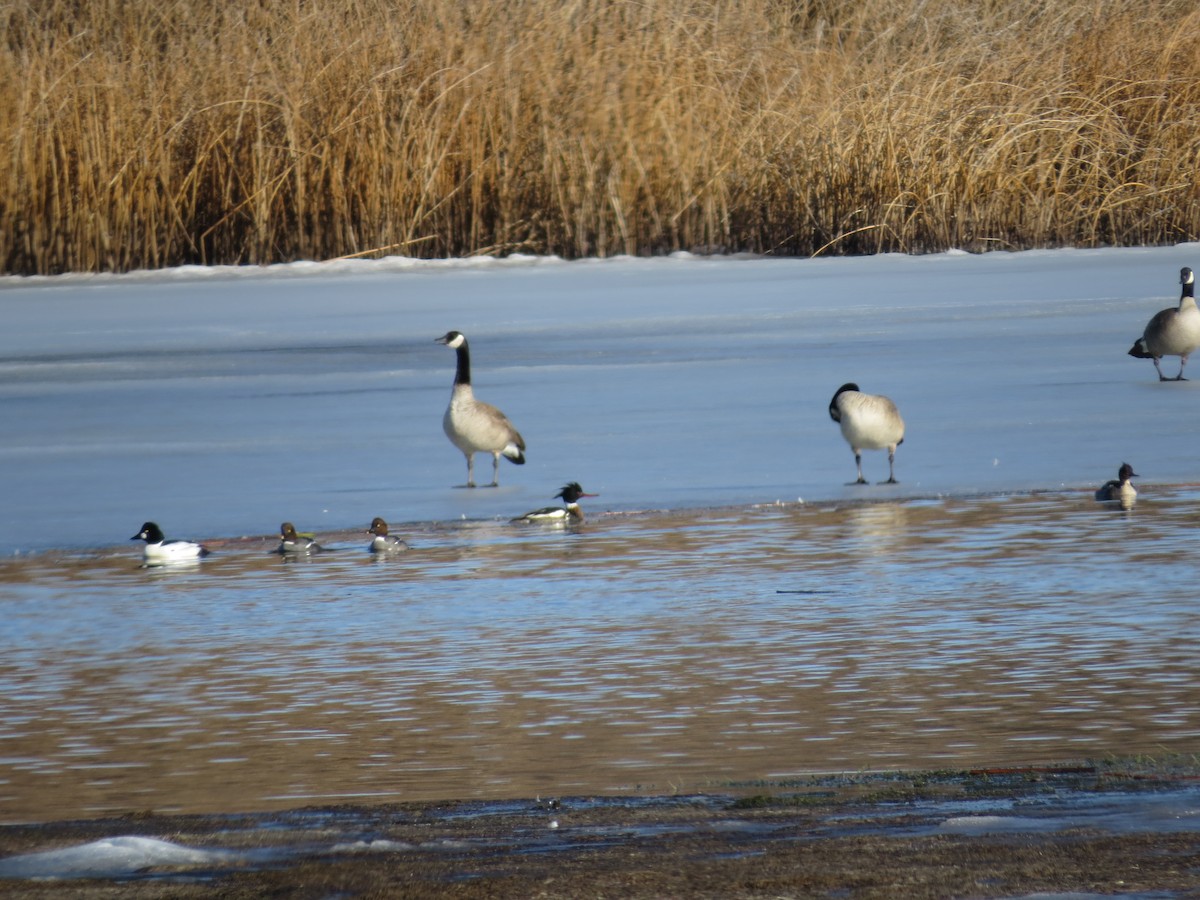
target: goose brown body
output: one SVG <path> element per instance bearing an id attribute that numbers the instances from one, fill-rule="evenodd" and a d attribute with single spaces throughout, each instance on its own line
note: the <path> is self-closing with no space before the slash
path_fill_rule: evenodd
<path id="1" fill-rule="evenodd" d="M 1194 274 L 1190 268 L 1183 267 L 1180 274 L 1181 294 L 1178 306 L 1161 310 L 1152 317 L 1146 326 L 1142 337 L 1138 339 L 1128 353 L 1136 358 L 1152 358 L 1160 381 L 1184 381 L 1183 371 L 1190 354 L 1200 347 L 1200 312 L 1194 296 Z M 1179 356 L 1181 360 L 1179 372 L 1175 378 L 1170 379 L 1163 375 L 1160 363 L 1163 356 Z"/>
<path id="2" fill-rule="evenodd" d="M 437 340 L 455 350 L 457 355 L 457 368 L 450 401 L 443 417 L 443 428 L 448 438 L 467 457 L 467 487 L 475 487 L 473 472 L 474 455 L 479 452 L 491 453 L 493 457 L 493 486 L 498 486 L 499 458 L 503 456 L 518 465 L 524 464 L 525 441 L 507 417 L 498 408 L 475 398 L 471 382 L 469 346 L 466 337 L 457 331 L 452 331 Z"/>

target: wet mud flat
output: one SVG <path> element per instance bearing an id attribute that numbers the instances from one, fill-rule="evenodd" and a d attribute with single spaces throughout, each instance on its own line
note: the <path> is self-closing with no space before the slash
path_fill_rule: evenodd
<path id="1" fill-rule="evenodd" d="M 945 897 L 1110 896 L 1164 898 L 1200 896 L 1200 782 L 1193 766 L 1085 765 L 1059 767 L 813 777 L 786 784 L 741 785 L 729 793 L 670 797 L 567 798 L 489 802 L 319 807 L 259 815 L 183 816 L 142 815 L 0 828 L 0 893 L 15 898 L 301 897 Z M 149 864 L 140 866 L 105 850 L 141 841 Z"/>

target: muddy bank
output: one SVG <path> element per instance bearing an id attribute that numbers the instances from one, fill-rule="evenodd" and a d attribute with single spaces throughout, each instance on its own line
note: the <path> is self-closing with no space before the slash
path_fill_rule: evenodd
<path id="1" fill-rule="evenodd" d="M 1193 897 L 1200 882 L 1200 793 L 1194 771 L 1148 772 L 1092 765 L 1064 768 L 813 778 L 787 785 L 743 786 L 735 793 L 685 797 L 568 798 L 489 803 L 326 807 L 260 815 L 128 817 L 0 828 L 0 882 L 5 896 L 21 898 L 160 897 L 661 897 L 665 896 L 1004 897 L 1065 893 L 1147 897 Z M 113 852 L 140 839 L 144 865 Z M 37 880 L 39 872 L 84 876 Z"/>

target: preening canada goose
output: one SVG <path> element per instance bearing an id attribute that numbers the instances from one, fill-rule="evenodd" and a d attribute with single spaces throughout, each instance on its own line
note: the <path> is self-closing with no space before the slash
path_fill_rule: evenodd
<path id="1" fill-rule="evenodd" d="M 1102 502 L 1119 502 L 1122 509 L 1131 509 L 1136 501 L 1137 493 L 1130 481 L 1130 477 L 1138 477 L 1129 463 L 1123 463 L 1119 469 L 1117 479 L 1108 481 L 1095 492 L 1095 500 Z"/>
<path id="2" fill-rule="evenodd" d="M 584 522 L 584 514 L 578 502 L 582 497 L 594 497 L 598 495 L 586 493 L 578 482 L 569 482 L 555 496 L 564 500 L 565 507 L 547 507 L 529 512 L 512 520 L 513 522 L 547 524 L 561 524 L 576 525 Z"/>
<path id="3" fill-rule="evenodd" d="M 829 411 L 831 419 L 839 424 L 843 436 L 850 445 L 855 455 L 857 470 L 857 484 L 867 484 L 862 472 L 861 453 L 862 449 L 887 449 L 889 461 L 889 484 L 897 483 L 894 474 L 894 460 L 896 447 L 904 441 L 905 425 L 894 403 L 885 396 L 868 394 L 860 392 L 857 384 L 847 383 L 840 387 L 830 402 Z"/>
<path id="4" fill-rule="evenodd" d="M 1136 340 L 1128 355 L 1138 358 L 1151 358 L 1161 381 L 1184 381 L 1183 373 L 1188 357 L 1200 344 L 1200 313 L 1194 295 L 1194 275 L 1190 267 L 1182 267 L 1180 275 L 1181 295 L 1178 307 L 1164 309 L 1154 315 L 1146 326 L 1142 337 Z M 1169 379 L 1162 373 L 1160 361 L 1163 356 L 1179 356 L 1181 360 L 1179 374 L 1173 379 Z"/>
<path id="5" fill-rule="evenodd" d="M 494 468 L 492 486 L 498 486 L 499 459 L 502 455 L 518 465 L 524 464 L 525 441 L 509 420 L 499 409 L 475 398 L 471 384 L 469 346 L 466 337 L 457 331 L 451 331 L 436 341 L 456 350 L 457 368 L 450 401 L 443 418 L 444 431 L 453 444 L 465 455 L 467 462 L 467 487 L 475 487 L 473 475 L 473 457 L 478 451 L 493 454 Z"/>

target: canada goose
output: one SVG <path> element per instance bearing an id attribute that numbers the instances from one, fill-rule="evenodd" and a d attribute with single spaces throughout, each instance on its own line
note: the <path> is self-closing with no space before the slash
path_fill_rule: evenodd
<path id="1" fill-rule="evenodd" d="M 862 393 L 855 383 L 847 383 L 839 388 L 829 405 L 829 413 L 832 420 L 839 423 L 842 434 L 854 452 L 857 466 L 857 484 L 866 484 L 861 465 L 861 450 L 866 449 L 887 449 L 889 460 L 889 484 L 897 483 L 894 474 L 894 458 L 896 447 L 903 443 L 905 425 L 894 403 L 885 396 Z"/>
<path id="2" fill-rule="evenodd" d="M 312 537 L 299 535 L 291 522 L 283 522 L 280 527 L 280 543 L 276 552 L 286 557 L 303 556 L 318 552 L 323 549 Z"/>
<path id="3" fill-rule="evenodd" d="M 182 540 L 166 540 L 159 526 L 155 522 L 149 521 L 144 523 L 139 533 L 133 536 L 130 540 L 141 540 L 145 542 L 143 553 L 143 566 L 158 566 L 184 562 L 192 562 L 209 555 L 208 549 L 198 543 Z"/>
<path id="4" fill-rule="evenodd" d="M 594 494 L 586 493 L 578 482 L 569 482 L 554 496 L 564 501 L 566 507 L 547 507 L 529 512 L 512 520 L 514 522 L 525 523 L 578 525 L 584 521 L 584 514 L 578 502 L 580 498 L 598 496 Z"/>
<path id="5" fill-rule="evenodd" d="M 387 522 L 379 517 L 374 517 L 367 533 L 375 535 L 368 549 L 374 553 L 391 553 L 405 551 L 410 549 L 406 542 L 394 536 L 389 535 Z"/>
<path id="6" fill-rule="evenodd" d="M 1136 501 L 1137 493 L 1130 481 L 1131 477 L 1139 477 L 1130 464 L 1123 462 L 1119 469 L 1117 480 L 1110 480 L 1100 487 L 1095 493 L 1095 500 L 1102 502 L 1119 502 L 1122 509 L 1131 509 Z"/>
<path id="7" fill-rule="evenodd" d="M 471 384 L 469 347 L 466 337 L 457 331 L 451 331 L 436 341 L 454 349 L 457 355 L 457 368 L 450 401 L 443 418 L 443 428 L 450 441 L 465 455 L 467 462 L 467 487 L 475 487 L 473 476 L 473 457 L 476 452 L 487 452 L 493 455 L 494 467 L 492 487 L 498 486 L 499 459 L 502 455 L 519 465 L 524 464 L 525 441 L 506 416 L 494 406 L 476 399 Z"/>
<path id="8" fill-rule="evenodd" d="M 1161 310 L 1153 316 L 1145 328 L 1143 336 L 1136 341 L 1128 354 L 1136 358 L 1151 358 L 1161 381 L 1182 381 L 1184 368 L 1189 356 L 1200 344 L 1200 313 L 1194 297 L 1194 276 L 1191 268 L 1183 267 L 1180 273 L 1181 295 L 1178 307 Z M 1180 356 L 1181 363 L 1178 375 L 1172 380 L 1163 375 L 1160 364 L 1162 356 Z"/>

